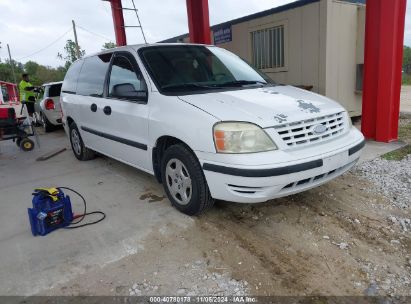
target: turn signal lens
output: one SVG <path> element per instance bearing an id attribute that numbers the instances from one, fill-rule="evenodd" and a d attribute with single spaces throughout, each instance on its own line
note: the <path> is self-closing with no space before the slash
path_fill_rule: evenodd
<path id="1" fill-rule="evenodd" d="M 218 153 L 251 153 L 269 151 L 278 149 L 274 143 L 264 130 L 258 126 L 251 123 L 237 122 L 223 122 L 215 125 L 213 130 L 215 146 Z"/>
<path id="2" fill-rule="evenodd" d="M 225 137 L 224 131 L 218 130 L 217 129 L 214 133 L 215 143 L 217 150 L 224 150 L 225 148 L 224 135 Z"/>

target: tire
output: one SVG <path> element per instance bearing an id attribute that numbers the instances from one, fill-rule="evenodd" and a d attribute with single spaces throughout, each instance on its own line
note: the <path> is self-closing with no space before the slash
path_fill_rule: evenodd
<path id="1" fill-rule="evenodd" d="M 27 138 L 23 138 L 20 142 L 20 147 L 23 151 L 27 152 L 28 151 L 32 151 L 34 148 L 34 143 L 31 139 Z"/>
<path id="2" fill-rule="evenodd" d="M 72 122 L 69 127 L 69 133 L 70 141 L 73 153 L 78 160 L 85 161 L 93 159 L 95 156 L 95 152 L 92 150 L 87 148 L 84 144 L 79 131 L 75 123 L 73 122 Z"/>
<path id="3" fill-rule="evenodd" d="M 44 114 L 45 113 L 40 112 L 39 117 L 40 115 L 40 118 L 41 124 L 45 133 L 48 133 L 54 130 L 54 125 L 52 125 Z"/>
<path id="4" fill-rule="evenodd" d="M 166 193 L 173 206 L 181 212 L 191 216 L 200 214 L 213 206 L 214 200 L 211 196 L 207 183 L 200 164 L 197 159 L 189 149 L 181 143 L 170 147 L 165 152 L 161 164 L 161 170 L 162 182 Z"/>

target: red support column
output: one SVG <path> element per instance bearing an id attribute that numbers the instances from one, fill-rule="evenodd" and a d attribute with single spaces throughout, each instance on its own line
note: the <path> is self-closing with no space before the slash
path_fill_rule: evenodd
<path id="1" fill-rule="evenodd" d="M 187 10 L 189 29 L 190 38 L 190 42 L 195 43 L 211 44 L 210 29 L 209 23 L 209 19 L 208 0 L 186 0 L 187 6 Z"/>
<path id="2" fill-rule="evenodd" d="M 124 20 L 122 6 L 121 0 L 108 0 L 111 4 L 112 14 L 115 32 L 116 42 L 117 46 L 123 46 L 127 45 L 125 29 L 124 24 Z"/>
<path id="3" fill-rule="evenodd" d="M 383 142 L 390 142 L 398 139 L 398 127 L 400 100 L 404 31 L 405 23 L 406 0 L 368 0 L 366 6 L 366 19 L 365 52 L 363 95 L 362 118 L 362 124 L 361 128 L 366 138 L 372 139 Z"/>

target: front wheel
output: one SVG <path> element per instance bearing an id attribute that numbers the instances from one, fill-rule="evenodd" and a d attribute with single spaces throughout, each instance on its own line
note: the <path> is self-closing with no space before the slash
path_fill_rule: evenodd
<path id="1" fill-rule="evenodd" d="M 78 160 L 84 161 L 88 160 L 93 159 L 95 155 L 94 151 L 85 147 L 84 143 L 80 135 L 80 133 L 75 123 L 73 122 L 72 122 L 69 127 L 70 141 L 73 153 Z"/>
<path id="2" fill-rule="evenodd" d="M 166 150 L 162 160 L 162 181 L 167 195 L 173 206 L 182 212 L 188 215 L 198 215 L 214 205 L 214 201 L 210 194 L 207 183 L 200 164 L 191 151 L 185 146 L 181 144 L 177 144 L 172 146 Z"/>

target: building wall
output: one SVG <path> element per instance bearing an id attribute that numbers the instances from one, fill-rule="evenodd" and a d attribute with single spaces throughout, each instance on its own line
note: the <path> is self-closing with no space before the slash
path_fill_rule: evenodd
<path id="1" fill-rule="evenodd" d="M 262 29 L 284 24 L 285 28 L 285 67 L 274 69 L 262 69 L 274 80 L 281 83 L 296 85 L 313 85 L 313 91 L 321 93 L 321 87 L 319 73 L 320 49 L 320 2 L 317 2 L 283 12 L 267 16 L 238 24 L 232 25 L 232 41 L 218 45 L 235 53 L 250 62 L 252 61 L 251 38 L 251 32 Z"/>
<path id="2" fill-rule="evenodd" d="M 327 17 L 326 62 L 325 89 L 325 95 L 340 102 L 349 112 L 351 116 L 356 116 L 361 114 L 362 94 L 356 90 L 357 72 L 357 64 L 363 63 L 364 36 L 365 28 L 365 7 L 345 2 L 327 0 L 329 1 Z"/>

